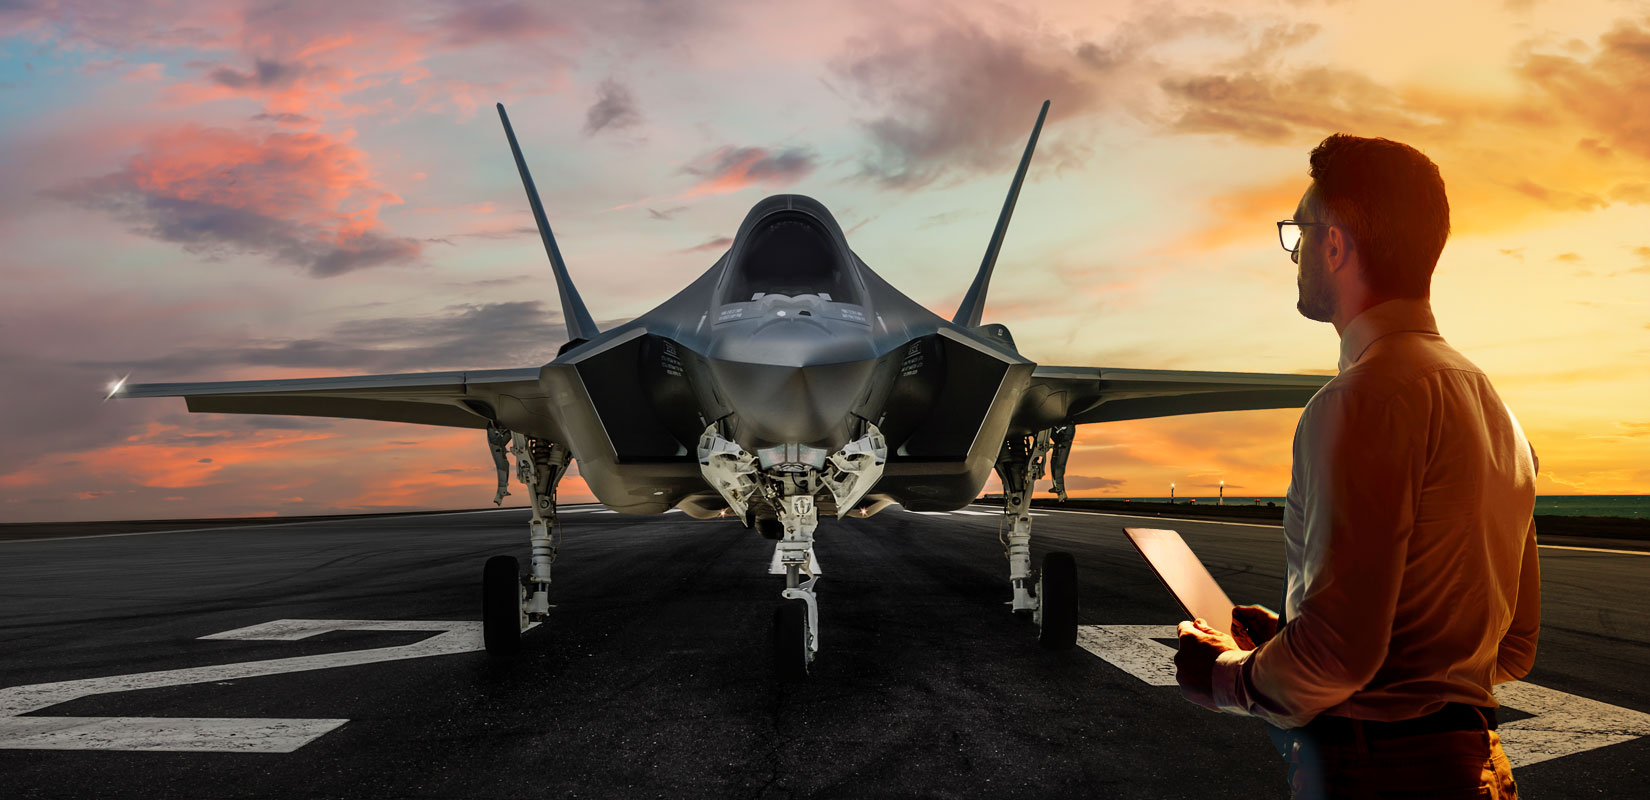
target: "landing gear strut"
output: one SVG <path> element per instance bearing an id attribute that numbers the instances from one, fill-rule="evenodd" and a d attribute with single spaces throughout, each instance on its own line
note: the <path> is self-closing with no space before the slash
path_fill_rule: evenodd
<path id="1" fill-rule="evenodd" d="M 854 508 L 881 476 L 888 454 L 886 440 L 876 426 L 865 421 L 859 436 L 834 453 L 798 442 L 761 448 L 753 455 L 725 436 L 720 423 L 709 424 L 701 436 L 697 450 L 702 475 L 726 500 L 731 511 L 749 524 L 754 524 L 765 538 L 778 539 L 769 572 L 785 575 L 786 587 L 774 616 L 773 648 L 776 673 L 783 679 L 804 678 L 819 649 L 820 631 L 816 585 L 822 573 L 812 548 L 818 521 L 817 497 L 830 494 L 839 519 Z M 753 506 L 763 509 L 759 517 Z"/>
<path id="2" fill-rule="evenodd" d="M 818 524 L 817 509 L 812 494 L 797 493 L 784 496 L 779 505 L 780 519 L 784 526 L 784 534 L 776 546 L 777 561 L 786 578 L 786 589 L 781 593 L 785 601 L 775 612 L 774 650 L 776 671 L 782 679 L 798 679 L 804 677 L 819 647 L 818 603 L 814 588 L 820 578 L 813 557 L 813 533 Z M 809 476 L 802 476 L 797 483 L 810 484 Z"/>
<path id="3" fill-rule="evenodd" d="M 517 478 L 528 487 L 531 503 L 530 538 L 531 556 L 529 574 L 522 578 L 518 560 L 512 556 L 495 556 L 486 562 L 483 580 L 483 637 L 486 650 L 492 655 L 510 655 L 519 651 L 521 631 L 530 623 L 543 620 L 549 615 L 548 589 L 551 578 L 551 567 L 556 555 L 554 533 L 558 529 L 555 506 L 556 489 L 570 462 L 570 453 L 563 445 L 512 433 L 510 451 L 517 456 Z M 489 439 L 498 460 L 500 434 L 489 430 Z"/>
<path id="4" fill-rule="evenodd" d="M 1011 436 L 1005 440 L 995 467 L 1004 489 L 1004 523 L 1008 530 L 1001 538 L 1009 564 L 1012 610 L 1018 614 L 1030 614 L 1039 627 L 1039 643 L 1050 649 L 1068 649 L 1075 644 L 1078 603 L 1075 559 L 1067 552 L 1051 552 L 1044 557 L 1042 572 L 1033 585 L 1031 572 L 1031 527 L 1030 504 L 1036 480 L 1045 474 L 1045 460 L 1051 445 L 1051 431 L 1045 429 L 1034 436 Z"/>

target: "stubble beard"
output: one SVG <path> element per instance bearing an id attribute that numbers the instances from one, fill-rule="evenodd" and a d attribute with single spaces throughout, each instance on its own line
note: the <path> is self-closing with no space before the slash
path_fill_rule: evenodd
<path id="1" fill-rule="evenodd" d="M 1334 303 L 1330 288 L 1325 280 L 1321 276 L 1311 272 L 1303 264 L 1298 282 L 1299 297 L 1297 303 L 1297 311 L 1308 319 L 1321 322 L 1328 322 L 1332 321 Z"/>

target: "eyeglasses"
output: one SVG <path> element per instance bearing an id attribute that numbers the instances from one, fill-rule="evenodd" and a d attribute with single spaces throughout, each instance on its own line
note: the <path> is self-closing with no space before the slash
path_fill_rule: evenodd
<path id="1" fill-rule="evenodd" d="M 1315 226 L 1330 227 L 1330 223 L 1312 222 L 1300 222 L 1293 220 L 1277 221 L 1280 243 L 1286 251 L 1290 253 L 1293 257 L 1297 257 L 1302 237 L 1302 229 Z"/>

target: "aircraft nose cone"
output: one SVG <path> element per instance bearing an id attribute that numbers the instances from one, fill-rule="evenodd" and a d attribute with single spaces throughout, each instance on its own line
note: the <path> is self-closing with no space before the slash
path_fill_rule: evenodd
<path id="1" fill-rule="evenodd" d="M 723 397 L 737 414 L 736 439 L 747 449 L 785 443 L 801 443 L 835 450 L 848 441 L 850 413 L 868 387 L 876 357 L 865 337 L 838 336 L 825 324 L 804 318 L 774 316 L 751 325 L 733 335 L 720 336 L 709 358 L 710 370 Z"/>
<path id="2" fill-rule="evenodd" d="M 785 443 L 800 443 L 835 451 L 849 440 L 851 412 L 862 396 L 872 374 L 874 361 L 860 361 L 799 367 L 722 361 L 710 361 L 711 370 L 725 399 L 737 415 L 736 438 L 747 450 Z"/>

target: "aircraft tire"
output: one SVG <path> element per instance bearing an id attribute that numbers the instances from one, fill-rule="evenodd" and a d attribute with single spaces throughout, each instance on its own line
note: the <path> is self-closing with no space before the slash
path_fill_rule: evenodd
<path id="1" fill-rule="evenodd" d="M 1043 558 L 1039 595 L 1041 606 L 1041 624 L 1039 632 L 1039 642 L 1043 648 L 1054 650 L 1066 650 L 1075 646 L 1078 614 L 1078 590 L 1075 558 L 1068 552 L 1049 552 Z"/>
<path id="2" fill-rule="evenodd" d="M 493 656 L 510 656 L 519 652 L 521 640 L 521 583 L 518 559 L 512 556 L 498 555 L 485 561 L 482 597 L 483 637 L 486 651 Z"/>
<path id="3" fill-rule="evenodd" d="M 806 640 L 807 606 L 803 600 L 784 601 L 776 608 L 774 616 L 773 644 L 774 664 L 777 677 L 785 681 L 799 680 L 807 676 L 807 644 Z"/>

